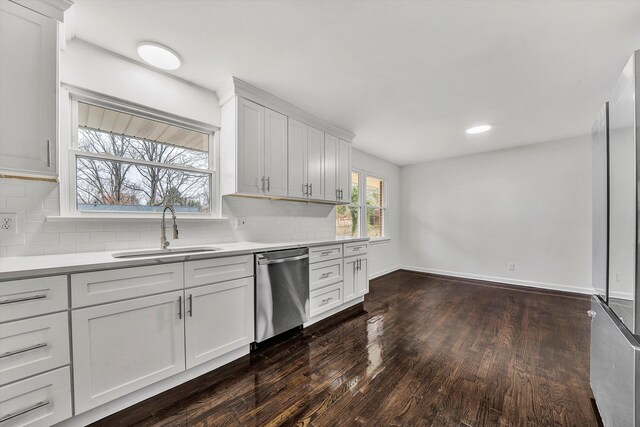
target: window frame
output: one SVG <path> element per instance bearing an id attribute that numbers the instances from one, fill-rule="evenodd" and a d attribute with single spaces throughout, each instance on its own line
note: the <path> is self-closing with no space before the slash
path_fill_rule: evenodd
<path id="1" fill-rule="evenodd" d="M 373 173 L 368 171 L 364 171 L 364 178 L 359 188 L 360 202 L 362 211 L 360 215 L 366 220 L 361 221 L 361 235 L 368 237 L 372 242 L 389 240 L 389 236 L 387 236 L 386 224 L 387 220 L 387 207 L 388 191 L 387 178 L 379 174 Z M 382 212 L 381 237 L 369 238 L 366 217 L 367 219 L 367 210 L 369 207 L 366 203 L 366 182 L 369 177 L 380 180 L 382 184 L 381 206 L 371 206 L 371 208 L 380 209 Z"/>
<path id="2" fill-rule="evenodd" d="M 82 211 L 77 208 L 76 162 L 79 157 L 99 160 L 114 161 L 143 166 L 152 166 L 210 175 L 209 196 L 210 204 L 208 213 L 181 213 L 180 218 L 205 219 L 221 219 L 221 211 L 219 177 L 219 128 L 203 123 L 116 98 L 71 86 L 63 85 L 61 89 L 61 105 L 60 112 L 63 125 L 60 132 L 61 148 L 59 155 L 60 161 L 60 215 L 64 217 L 85 218 L 141 219 L 158 217 L 158 212 L 146 212 L 106 210 L 102 211 Z M 208 168 L 204 169 L 186 166 L 172 165 L 143 160 L 131 159 L 105 154 L 88 152 L 78 149 L 78 102 L 81 102 L 192 130 L 209 135 Z"/>
<path id="3" fill-rule="evenodd" d="M 382 198 L 382 206 L 371 206 L 382 210 L 382 237 L 370 238 L 370 242 L 381 242 L 391 240 L 387 234 L 386 227 L 388 211 L 387 207 L 388 203 L 388 181 L 386 177 L 379 174 L 373 173 L 362 169 L 352 168 L 351 173 L 357 174 L 359 179 L 358 186 L 358 204 L 349 203 L 346 208 L 356 208 L 358 213 L 358 234 L 352 238 L 368 237 L 368 232 L 366 220 L 367 209 L 366 200 L 366 182 L 367 176 L 381 180 L 383 189 Z M 337 219 L 336 224 L 337 227 Z"/>

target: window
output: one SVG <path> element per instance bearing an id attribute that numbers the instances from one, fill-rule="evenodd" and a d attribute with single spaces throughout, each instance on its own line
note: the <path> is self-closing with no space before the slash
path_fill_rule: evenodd
<path id="1" fill-rule="evenodd" d="M 96 99 L 80 98 L 71 101 L 72 130 L 71 138 L 72 144 L 69 157 L 70 188 L 69 213 L 90 215 L 98 213 L 142 214 L 160 212 L 166 204 L 172 204 L 178 212 L 197 215 L 212 214 L 216 210 L 213 131 L 177 120 L 173 121 L 138 108 L 133 111 L 125 106 L 116 105 Z"/>
<path id="2" fill-rule="evenodd" d="M 338 237 L 352 237 L 367 236 L 372 239 L 379 239 L 385 237 L 384 223 L 386 215 L 386 204 L 385 179 L 359 171 L 353 170 L 352 175 L 352 181 L 351 204 L 347 206 L 337 206 L 336 211 L 336 233 Z"/>
<path id="3" fill-rule="evenodd" d="M 353 171 L 352 176 L 351 203 L 349 206 L 338 206 L 336 209 L 336 231 L 338 237 L 359 237 L 360 235 L 359 219 L 360 215 L 359 188 L 361 173 Z"/>
<path id="4" fill-rule="evenodd" d="M 384 179 L 372 176 L 366 176 L 366 191 L 365 195 L 366 199 L 366 218 L 367 236 L 373 239 L 384 237 L 384 213 L 385 215 L 384 199 L 386 196 L 384 193 Z"/>

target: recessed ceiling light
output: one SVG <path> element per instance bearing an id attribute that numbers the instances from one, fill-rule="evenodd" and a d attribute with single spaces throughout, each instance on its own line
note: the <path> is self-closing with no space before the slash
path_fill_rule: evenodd
<path id="1" fill-rule="evenodd" d="M 181 61 L 179 57 L 174 51 L 167 47 L 157 43 L 151 42 L 143 42 L 138 45 L 137 52 L 138 54 L 144 61 L 153 66 L 165 70 L 175 70 L 179 68 L 181 64 Z"/>
<path id="2" fill-rule="evenodd" d="M 468 134 L 476 134 L 485 132 L 491 129 L 491 125 L 479 125 L 470 128 L 466 130 L 467 135 Z"/>

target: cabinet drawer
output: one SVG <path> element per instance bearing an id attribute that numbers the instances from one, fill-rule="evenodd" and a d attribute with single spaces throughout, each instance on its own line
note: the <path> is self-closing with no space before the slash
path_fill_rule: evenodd
<path id="1" fill-rule="evenodd" d="M 54 314 L 12 322 L 0 325 L 0 384 L 5 384 L 52 369 L 65 365 L 69 363 L 69 347 L 68 312 Z"/>
<path id="2" fill-rule="evenodd" d="M 368 253 L 368 241 L 361 241 L 359 242 L 348 243 L 344 245 L 344 256 L 346 257 L 356 255 L 362 255 Z"/>
<path id="3" fill-rule="evenodd" d="M 338 306 L 342 303 L 343 284 L 342 282 L 329 286 L 310 292 L 310 316 L 313 317 L 326 311 Z"/>
<path id="4" fill-rule="evenodd" d="M 47 427 L 62 421 L 72 416 L 71 403 L 71 395 L 69 366 L 57 370 L 26 379 L 0 388 L 0 425 L 5 426 Z"/>
<path id="5" fill-rule="evenodd" d="M 310 276 L 310 290 L 314 290 L 343 280 L 343 261 L 341 257 L 340 259 L 331 260 L 312 264 L 309 266 Z"/>
<path id="6" fill-rule="evenodd" d="M 336 245 L 322 246 L 309 248 L 310 259 L 310 263 L 314 263 L 324 261 L 335 259 L 342 258 L 343 252 L 342 244 L 338 244 Z"/>
<path id="7" fill-rule="evenodd" d="M 154 294 L 183 288 L 183 263 L 172 263 L 158 265 L 83 273 L 71 275 L 71 284 L 72 304 L 73 308 L 111 302 Z"/>
<path id="8" fill-rule="evenodd" d="M 4 322 L 22 318 L 45 314 L 68 309 L 67 276 L 53 276 L 48 277 L 0 282 L 0 322 Z"/>
<path id="9" fill-rule="evenodd" d="M 185 287 L 191 287 L 238 279 L 254 275 L 253 255 L 244 255 L 241 256 L 218 258 L 197 261 L 185 262 Z"/>

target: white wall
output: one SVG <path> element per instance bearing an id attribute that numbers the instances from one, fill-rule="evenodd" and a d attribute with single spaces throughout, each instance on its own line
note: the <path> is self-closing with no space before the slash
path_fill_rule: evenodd
<path id="1" fill-rule="evenodd" d="M 401 168 L 401 220 L 402 262 L 407 268 L 436 273 L 579 292 L 591 292 L 591 148 L 588 136 L 409 166 Z M 508 271 L 507 263 L 516 263 L 515 272 Z"/>
<path id="2" fill-rule="evenodd" d="M 369 257 L 370 277 L 378 276 L 399 268 L 400 264 L 400 250 L 401 246 L 400 223 L 400 167 L 387 161 L 369 154 L 354 149 L 352 155 L 352 167 L 387 179 L 387 216 L 385 224 L 385 233 L 389 240 L 375 242 L 370 245 Z"/>
<path id="3" fill-rule="evenodd" d="M 215 92 L 173 77 L 162 72 L 158 72 L 81 40 L 74 39 L 66 44 L 66 49 L 60 54 L 60 82 L 72 85 L 122 99 L 176 115 L 199 121 L 216 126 L 220 126 L 221 118 L 220 109 Z"/>

